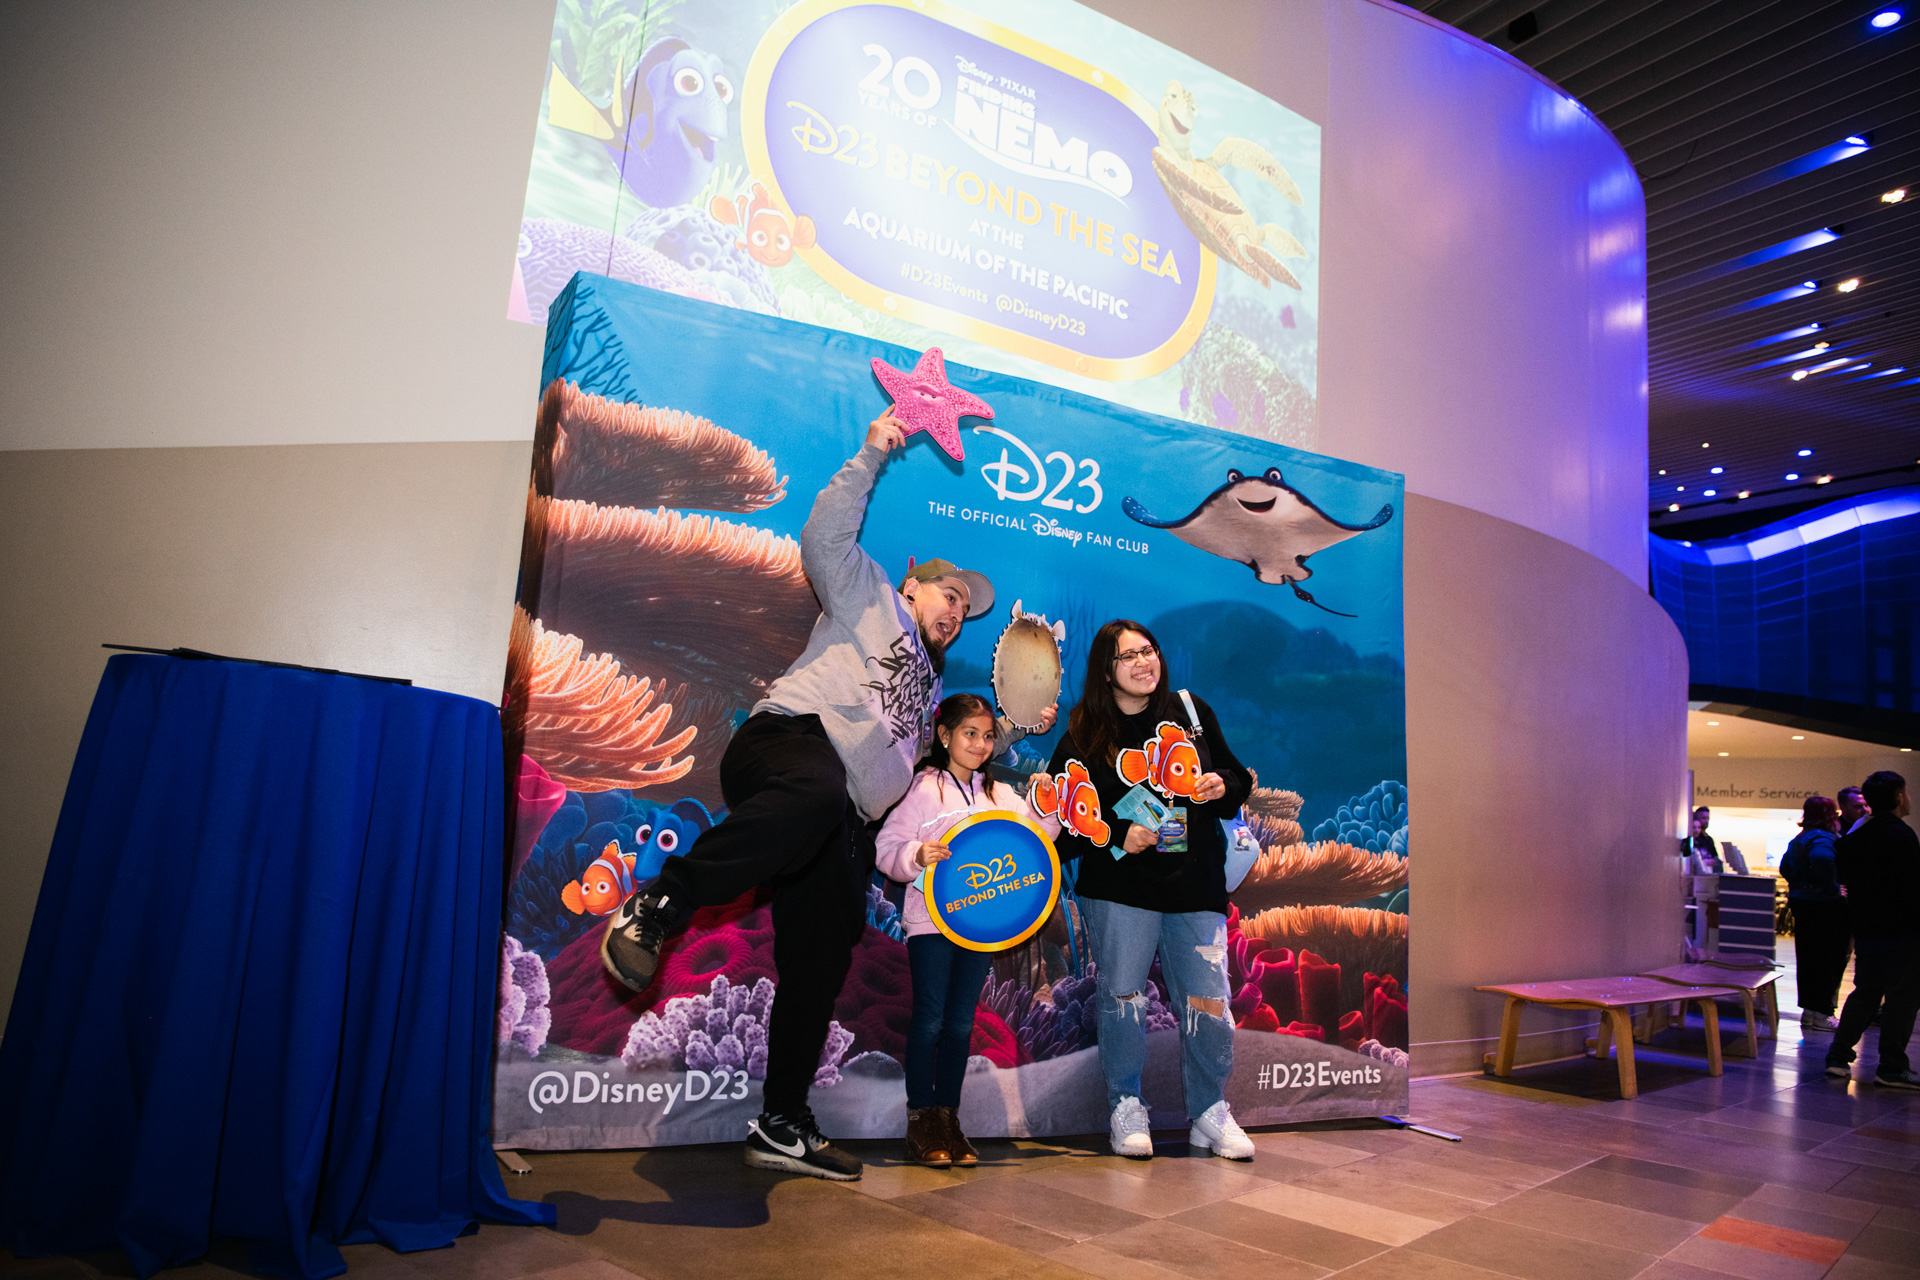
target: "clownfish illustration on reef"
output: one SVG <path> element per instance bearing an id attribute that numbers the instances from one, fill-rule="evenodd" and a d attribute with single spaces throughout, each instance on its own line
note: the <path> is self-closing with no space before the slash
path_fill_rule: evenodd
<path id="1" fill-rule="evenodd" d="M 1227 483 L 1206 497 L 1188 516 L 1172 521 L 1156 519 L 1138 500 L 1127 496 L 1121 504 L 1126 515 L 1147 527 L 1165 529 L 1202 551 L 1248 565 L 1262 583 L 1290 586 L 1297 598 L 1333 614 L 1298 585 L 1314 573 L 1305 563 L 1310 554 L 1386 524 L 1395 512 L 1387 503 L 1368 521 L 1354 525 L 1334 519 L 1303 494 L 1285 483 L 1277 466 L 1256 477 L 1229 470 Z"/>
<path id="2" fill-rule="evenodd" d="M 802 214 L 790 221 L 785 213 L 774 205 L 762 183 L 753 183 L 751 198 L 742 194 L 730 201 L 717 195 L 710 203 L 709 213 L 721 224 L 738 228 L 741 236 L 734 246 L 767 267 L 781 267 L 791 261 L 796 251 L 811 248 L 816 242 L 815 225 L 810 217 Z"/>
<path id="3" fill-rule="evenodd" d="M 576 915 L 608 915 L 621 905 L 635 889 L 634 868 L 637 855 L 622 853 L 618 841 L 610 841 L 578 880 L 565 885 L 561 893 L 562 903 Z"/>
<path id="4" fill-rule="evenodd" d="M 1186 731 L 1172 722 L 1161 722 L 1155 738 L 1149 740 L 1140 748 L 1122 749 L 1118 754 L 1116 769 L 1123 781 L 1132 784 L 1145 783 L 1169 798 L 1193 796 L 1201 771 L 1198 753 Z"/>
<path id="5" fill-rule="evenodd" d="M 1033 779 L 1028 800 L 1039 815 L 1057 817 L 1064 827 L 1086 838 L 1097 846 L 1105 846 L 1110 838 L 1110 827 L 1103 819 L 1098 795 L 1085 764 L 1070 758 L 1062 775 L 1037 774 Z"/>

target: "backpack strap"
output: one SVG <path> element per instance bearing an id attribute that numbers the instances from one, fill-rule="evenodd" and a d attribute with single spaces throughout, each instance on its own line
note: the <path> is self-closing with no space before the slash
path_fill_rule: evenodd
<path id="1" fill-rule="evenodd" d="M 1187 689 L 1183 688 L 1177 692 L 1186 712 L 1190 731 L 1190 737 L 1201 759 L 1203 771 L 1210 771 L 1211 765 L 1204 734 L 1192 696 Z"/>

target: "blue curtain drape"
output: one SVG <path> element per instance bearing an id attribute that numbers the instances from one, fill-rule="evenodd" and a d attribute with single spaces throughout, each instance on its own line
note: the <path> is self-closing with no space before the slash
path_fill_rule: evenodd
<path id="1" fill-rule="evenodd" d="M 405 1251 L 445 1245 L 480 1219 L 550 1224 L 553 1208 L 506 1197 L 488 1137 L 493 1014 L 498 986 L 503 790 L 498 713 L 473 699 L 383 683 L 246 664 L 128 655 L 109 660 L 82 738 L 55 835 L 0 1055 L 0 1242 L 27 1256 L 121 1247 L 142 1276 L 201 1256 L 215 1235 L 246 1239 L 261 1270 L 306 1280 L 345 1270 L 337 1244 L 380 1241 Z"/>

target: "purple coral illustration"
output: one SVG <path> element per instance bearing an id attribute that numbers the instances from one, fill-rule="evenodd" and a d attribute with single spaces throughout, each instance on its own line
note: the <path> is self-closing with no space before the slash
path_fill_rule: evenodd
<path id="1" fill-rule="evenodd" d="M 724 974 L 715 975 L 707 995 L 684 995 L 669 1000 L 657 1011 L 649 1010 L 634 1022 L 619 1057 L 628 1066 L 675 1070 L 711 1071 L 720 1068 L 746 1072 L 752 1079 L 766 1079 L 768 1022 L 775 991 L 774 983 L 762 976 L 750 986 L 730 983 Z M 856 1037 L 836 1020 L 830 1026 L 814 1085 L 827 1088 L 840 1082 L 839 1065 Z"/>
<path id="2" fill-rule="evenodd" d="M 522 947 L 517 939 L 508 934 L 503 941 L 499 997 L 496 1019 L 496 1042 L 502 1045 L 515 1044 L 531 1056 L 538 1055 L 545 1046 L 552 1022 L 550 1003 L 551 991 L 544 963 L 539 955 Z"/>

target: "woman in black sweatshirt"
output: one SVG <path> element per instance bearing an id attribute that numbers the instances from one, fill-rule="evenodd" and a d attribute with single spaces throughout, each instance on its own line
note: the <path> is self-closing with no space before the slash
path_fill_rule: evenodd
<path id="1" fill-rule="evenodd" d="M 1251 1159 L 1254 1147 L 1232 1117 L 1223 1090 L 1232 1066 L 1233 1033 L 1226 962 L 1225 839 L 1219 821 L 1235 815 L 1251 790 L 1251 776 L 1234 755 L 1206 702 L 1170 691 L 1162 648 L 1143 624 L 1121 618 L 1103 625 L 1092 641 L 1083 691 L 1045 777 L 1034 788 L 1035 807 L 1060 817 L 1059 853 L 1080 860 L 1076 894 L 1089 928 L 1097 974 L 1099 1056 L 1108 1086 L 1112 1147 L 1120 1155 L 1147 1159 L 1152 1153 L 1147 1111 L 1140 1098 L 1149 969 L 1157 952 L 1182 1033 L 1183 1075 L 1193 1144 L 1232 1159 Z"/>

